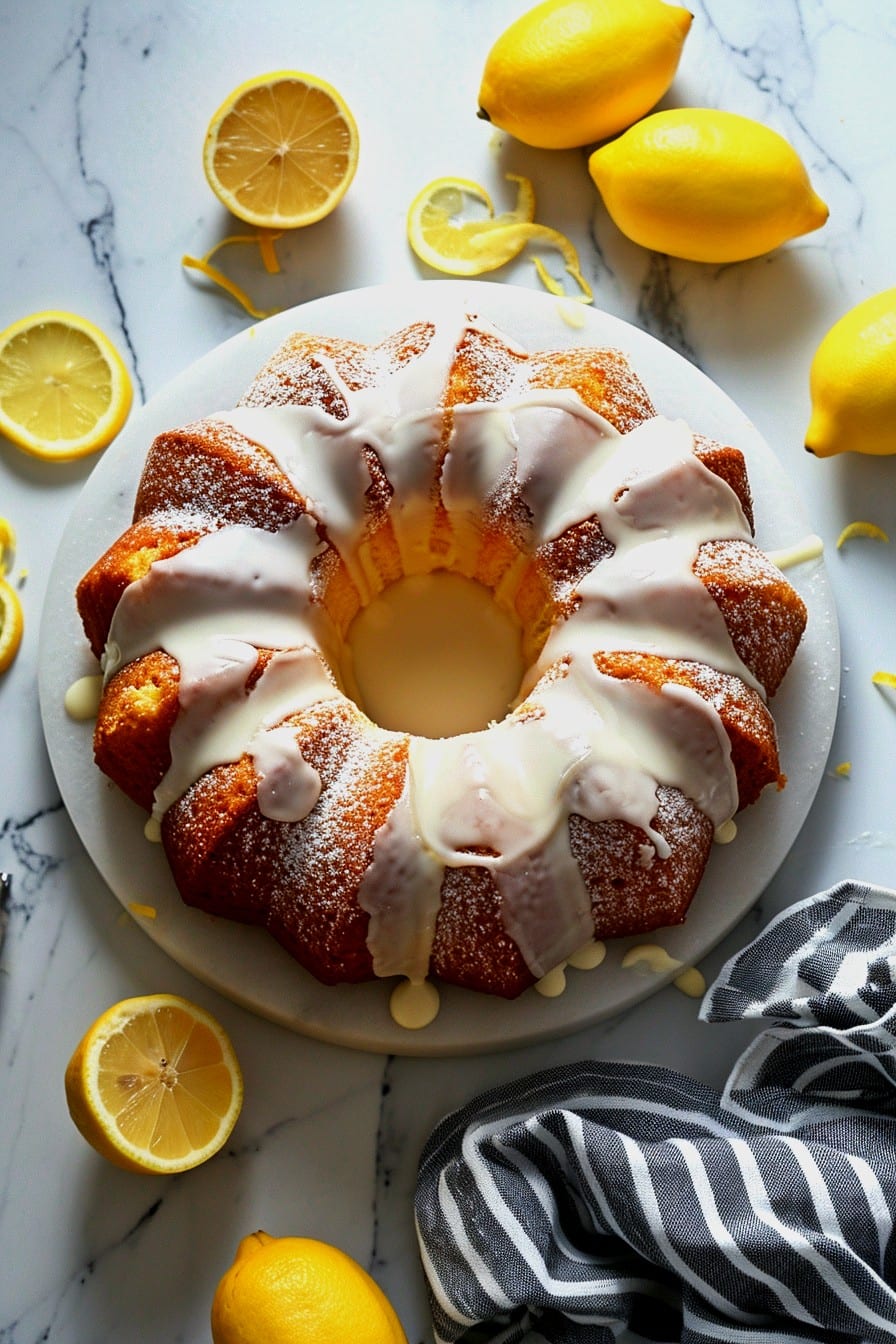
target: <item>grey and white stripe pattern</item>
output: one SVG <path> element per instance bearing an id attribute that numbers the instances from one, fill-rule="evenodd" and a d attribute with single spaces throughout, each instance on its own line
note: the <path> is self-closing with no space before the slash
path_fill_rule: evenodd
<path id="1" fill-rule="evenodd" d="M 896 892 L 846 882 L 789 909 L 725 966 L 700 1010 L 705 1020 L 774 1019 L 737 1062 L 722 1094 L 682 1075 L 653 1065 L 588 1061 L 531 1076 L 481 1096 L 439 1124 L 422 1154 L 416 1196 L 417 1227 L 437 1342 L 543 1339 L 561 1344 L 608 1344 L 622 1335 L 694 1344 L 894 1343 L 896 1330 Z"/>

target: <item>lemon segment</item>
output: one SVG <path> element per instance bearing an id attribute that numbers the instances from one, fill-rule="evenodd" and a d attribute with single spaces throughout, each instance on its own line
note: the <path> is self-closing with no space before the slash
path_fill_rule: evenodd
<path id="1" fill-rule="evenodd" d="M 479 115 L 528 145 L 552 149 L 572 148 L 594 143 L 623 130 L 651 110 L 671 85 L 692 20 L 689 10 L 657 0 L 546 0 L 520 16 L 498 38 L 486 58 L 479 95 Z"/>
<path id="2" fill-rule="evenodd" d="M 0 673 L 5 672 L 13 662 L 20 648 L 24 626 L 23 614 L 18 595 L 5 579 L 0 578 Z"/>
<path id="3" fill-rule="evenodd" d="M 832 325 L 819 344 L 810 365 L 809 382 L 812 411 L 805 438 L 806 449 L 820 458 L 848 452 L 872 455 L 896 455 L 896 287 L 859 302 Z"/>
<path id="4" fill-rule="evenodd" d="M 204 141 L 203 166 L 209 185 L 220 201 L 239 219 L 263 228 L 288 229 L 306 226 L 328 215 L 342 200 L 354 176 L 358 163 L 359 137 L 354 117 L 341 95 L 328 82 L 305 72 L 279 71 L 249 79 L 231 92 L 211 118 Z"/>
<path id="5" fill-rule="evenodd" d="M 375 1281 L 355 1260 L 334 1246 L 309 1238 L 289 1236 L 276 1238 L 261 1230 L 241 1239 L 233 1263 L 218 1283 L 211 1307 L 212 1344 L 347 1344 L 407 1344 L 407 1338 L 392 1306 Z"/>
<path id="6" fill-rule="evenodd" d="M 771 128 L 738 114 L 711 109 L 680 108 L 653 114 L 589 156 L 589 171 L 611 218 L 625 236 L 644 247 L 683 259 L 708 263 L 738 262 L 768 253 L 787 241 L 822 227 L 828 217 L 828 208 L 812 188 L 806 169 L 791 145 Z"/>
<path id="7" fill-rule="evenodd" d="M 89 320 L 68 312 L 45 311 L 21 319 L 0 332 L 0 431 L 19 447 L 36 456 L 53 460 L 70 460 L 104 448 L 117 434 L 127 418 L 132 402 L 132 387 L 129 373 L 108 337 Z"/>
<path id="8" fill-rule="evenodd" d="M 110 1008 L 90 1027 L 72 1055 L 65 1073 L 66 1097 L 72 1119 L 88 1142 L 109 1161 L 133 1171 L 166 1174 L 184 1171 L 200 1164 L 217 1152 L 229 1137 L 241 1109 L 243 1090 L 241 1072 L 228 1037 L 218 1022 L 202 1009 L 175 995 L 157 994 L 124 1000 Z"/>

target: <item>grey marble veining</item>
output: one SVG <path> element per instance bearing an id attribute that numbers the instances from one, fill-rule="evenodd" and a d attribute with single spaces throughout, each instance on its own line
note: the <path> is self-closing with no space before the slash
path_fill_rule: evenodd
<path id="1" fill-rule="evenodd" d="M 456 174 L 486 183 L 502 209 L 514 198 L 504 172 L 524 173 L 535 182 L 539 219 L 573 239 L 600 306 L 662 339 L 722 386 L 774 446 L 824 541 L 842 629 L 843 681 L 831 761 L 806 826 L 754 909 L 702 964 L 707 978 L 779 908 L 846 877 L 896 883 L 893 783 L 896 701 L 869 682 L 876 667 L 896 668 L 896 630 L 880 614 L 893 592 L 896 516 L 893 461 L 852 458 L 818 462 L 803 452 L 810 358 L 825 329 L 851 304 L 893 283 L 892 223 L 896 209 L 896 12 L 889 0 L 700 1 L 668 104 L 723 106 L 768 122 L 793 142 L 832 213 L 826 228 L 751 263 L 707 268 L 648 254 L 619 235 L 602 208 L 579 151 L 538 152 L 495 134 L 474 116 L 481 66 L 492 39 L 525 7 L 516 0 L 390 0 L 376 7 L 340 0 L 321 6 L 264 0 L 253 6 L 164 0 L 145 6 L 37 0 L 27 7 L 0 7 L 1 325 L 41 308 L 71 309 L 95 320 L 115 341 L 133 376 L 137 403 L 152 397 L 177 373 L 250 322 L 235 304 L 180 268 L 182 254 L 200 255 L 232 229 L 204 182 L 200 152 L 207 119 L 225 94 L 248 75 L 289 65 L 331 78 L 356 112 L 362 138 L 358 177 L 336 215 L 279 244 L 283 274 L 267 277 L 255 256 L 230 254 L 226 267 L 264 306 L 281 307 L 373 283 L 431 278 L 406 246 L 406 204 L 431 177 Z M 602 1025 L 526 1049 L 460 1059 L 385 1057 L 322 1044 L 263 1021 L 206 987 L 162 954 L 105 888 L 64 811 L 43 744 L 36 689 L 40 611 L 56 546 L 92 462 L 48 468 L 0 441 L 0 510 L 18 529 L 15 571 L 27 622 L 21 655 L 0 682 L 0 869 L 11 876 L 6 938 L 0 956 L 0 1344 L 204 1344 L 212 1292 L 240 1237 L 255 1228 L 317 1236 L 340 1245 L 372 1270 L 393 1300 L 413 1344 L 431 1337 L 411 1218 L 416 1157 L 433 1124 L 480 1089 L 548 1064 L 590 1056 L 655 1059 L 718 1084 L 751 1030 L 698 1024 L 696 1004 L 671 987 Z M 83 1143 L 66 1114 L 61 1075 L 71 1050 L 90 1020 L 118 998 L 164 988 L 209 1006 L 230 1032 L 246 1072 L 246 1106 L 227 1148 L 202 1168 L 173 1179 L 142 1178 L 109 1167 Z M 893 541 L 834 550 L 839 530 L 855 517 L 876 521 Z M 491 278 L 537 290 L 532 264 L 522 259 Z M 849 780 L 832 771 L 844 759 L 854 765 Z"/>

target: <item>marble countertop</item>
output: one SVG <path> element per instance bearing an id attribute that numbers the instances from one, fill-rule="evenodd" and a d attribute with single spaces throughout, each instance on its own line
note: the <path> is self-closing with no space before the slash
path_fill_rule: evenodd
<path id="1" fill-rule="evenodd" d="M 826 228 L 754 262 L 707 268 L 649 254 L 622 238 L 604 213 L 579 151 L 535 151 L 495 133 L 474 115 L 481 67 L 491 40 L 525 7 L 516 0 L 389 0 L 375 7 L 345 0 L 319 5 L 262 0 L 251 6 L 159 0 L 152 6 L 37 0 L 0 14 L 1 326 L 45 307 L 73 310 L 100 324 L 119 346 L 142 402 L 211 348 L 251 324 L 237 304 L 181 269 L 183 253 L 202 254 L 231 228 L 203 179 L 200 152 L 208 118 L 225 94 L 249 75 L 292 65 L 335 82 L 355 112 L 362 137 L 359 173 L 336 215 L 281 243 L 282 275 L 269 276 L 248 256 L 227 263 L 264 307 L 286 307 L 359 286 L 436 278 L 410 254 L 403 225 L 408 201 L 433 177 L 455 174 L 482 182 L 502 207 L 512 202 L 504 173 L 523 173 L 535 183 L 538 219 L 572 238 L 599 306 L 649 332 L 696 364 L 737 402 L 779 456 L 824 544 L 843 645 L 841 693 L 830 759 L 806 824 L 753 910 L 701 963 L 707 979 L 779 909 L 848 877 L 894 885 L 896 699 L 870 681 L 876 668 L 896 669 L 896 625 L 892 616 L 896 497 L 893 461 L 852 456 L 820 462 L 804 452 L 810 358 L 824 331 L 854 302 L 892 285 L 896 24 L 890 0 L 793 0 L 760 7 L 743 0 L 700 0 L 669 102 L 722 107 L 764 120 L 792 140 L 832 213 Z M 696 1001 L 669 986 L 612 1020 L 536 1046 L 460 1059 L 367 1054 L 310 1039 L 257 1017 L 190 976 L 154 945 L 103 885 L 63 808 L 44 744 L 36 689 L 41 608 L 55 551 L 92 462 L 52 467 L 0 442 L 0 509 L 19 534 L 15 570 L 27 625 L 20 657 L 0 682 L 0 868 L 13 877 L 9 921 L 0 970 L 0 1338 L 5 1344 L 208 1341 L 210 1297 L 241 1236 L 255 1229 L 315 1236 L 339 1245 L 372 1270 L 395 1304 L 412 1344 L 432 1338 L 411 1213 L 417 1155 L 436 1120 L 484 1087 L 553 1063 L 589 1057 L 654 1060 L 720 1084 L 752 1028 L 701 1025 Z M 61 1078 L 72 1047 L 91 1020 L 116 999 L 165 988 L 210 1008 L 229 1030 L 245 1070 L 246 1104 L 228 1147 L 207 1165 L 176 1179 L 143 1178 L 109 1167 L 85 1145 L 67 1116 Z M 894 539 L 835 548 L 840 530 L 854 518 L 874 521 Z M 489 277 L 504 285 L 541 288 L 531 265 L 520 261 Z"/>

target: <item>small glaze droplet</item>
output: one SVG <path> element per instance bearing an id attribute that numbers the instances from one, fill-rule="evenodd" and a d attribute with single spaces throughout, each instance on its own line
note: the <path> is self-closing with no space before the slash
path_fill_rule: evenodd
<path id="1" fill-rule="evenodd" d="M 440 1006 L 440 997 L 437 988 L 429 981 L 415 982 L 406 980 L 399 983 L 393 991 L 390 1000 L 390 1012 L 397 1025 L 409 1030 L 418 1030 L 427 1026 L 437 1017 Z"/>
<path id="2" fill-rule="evenodd" d="M 86 721 L 97 718 L 103 687 L 103 677 L 98 674 L 83 676 L 75 681 L 67 690 L 64 697 L 64 708 L 69 717 L 77 721 Z"/>

